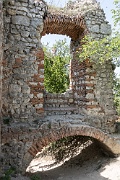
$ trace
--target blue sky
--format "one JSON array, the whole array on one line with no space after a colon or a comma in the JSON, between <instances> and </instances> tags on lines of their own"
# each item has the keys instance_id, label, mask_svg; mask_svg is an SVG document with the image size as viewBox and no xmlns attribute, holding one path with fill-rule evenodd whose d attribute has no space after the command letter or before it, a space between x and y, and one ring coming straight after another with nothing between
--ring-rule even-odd
<instances>
[{"instance_id":1,"label":"blue sky","mask_svg":"<svg viewBox=\"0 0 120 180\"><path fill-rule=\"evenodd\" d=\"M108 21L111 25L113 29L114 24L113 26L113 22L111 10L112 8L113 10L114 6L113 1L115 0L98 0L96 1L100 2L101 7L103 8L106 15L107 22ZM54 44L56 40L63 39L65 38L65 36L59 35L45 35L47 36L43 36L41 40L43 41L41 42L45 44L49 43L50 46L52 46L53 42ZM64 7L65 5L68 1L69 0L44 0L49 4L53 4L60 7ZM119 73L120 75L120 68L117 68L116 71L117 75ZM67 42L70 43L70 38L66 37L67 38Z\"/></svg>"}]
</instances>

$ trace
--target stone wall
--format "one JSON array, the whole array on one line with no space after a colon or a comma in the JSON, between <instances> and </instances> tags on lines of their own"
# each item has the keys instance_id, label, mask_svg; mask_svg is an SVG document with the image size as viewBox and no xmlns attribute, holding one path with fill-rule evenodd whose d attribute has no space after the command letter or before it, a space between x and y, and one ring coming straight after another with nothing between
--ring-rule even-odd
<instances>
[{"instance_id":1,"label":"stone wall","mask_svg":"<svg viewBox=\"0 0 120 180\"><path fill-rule=\"evenodd\" d=\"M60 94L45 93L44 96L44 107L46 115L61 115L74 114L78 114L78 109L75 105L74 100L74 95L72 90L68 90L67 92Z\"/></svg>"},{"instance_id":2,"label":"stone wall","mask_svg":"<svg viewBox=\"0 0 120 180\"><path fill-rule=\"evenodd\" d=\"M103 38L111 33L111 28L105 18L105 15L98 3L92 1L88 3L85 1L78 1L75 3L68 3L64 10L60 9L54 12L49 9L44 1L38 1L18 0L20 1L11 0L4 3L4 48L5 46L3 65L3 102L2 111L4 119L9 119L13 122L31 122L38 119L42 121L44 115L57 114L66 114L70 113L74 114L79 113L84 113L90 116L108 116L115 115L113 104L112 83L113 70L111 62L107 62L106 64L99 66L92 64L87 60L81 63L77 52L81 46L81 40L88 31L95 39ZM50 33L63 34L69 36L71 39L71 46L70 44L71 51L70 80L70 89L65 93L61 95L47 94L44 89L44 53L42 48L41 39L42 36ZM62 109L57 110L60 106ZM113 125L114 121L110 124Z\"/></svg>"},{"instance_id":3,"label":"stone wall","mask_svg":"<svg viewBox=\"0 0 120 180\"><path fill-rule=\"evenodd\" d=\"M100 108L101 109L99 109L101 113L105 113L105 115L110 115L110 116L115 114L115 111L113 103L113 94L112 90L113 86L113 73L114 75L113 67L111 61L109 61L101 65L94 65L89 68L88 69L87 71L88 73L92 71L92 68L95 74L96 74L94 80L93 78L94 86L94 93L93 93L95 98L98 103L97 104ZM90 34L93 38L98 40L105 37L110 35L111 33L111 28L110 24L106 21L106 19L104 11L100 8L99 3L93 2L93 5L91 0L91 4L90 8L92 8L93 6L98 8L88 12L89 7L86 12L85 15L85 20L88 30ZM88 106L87 110L90 110L92 104L94 107L96 104L97 103L92 102L88 102L87 104ZM93 111L96 111L96 107L95 106L95 110L93 106ZM82 2L83 4L87 2ZM89 97L88 98L89 100Z\"/></svg>"},{"instance_id":4,"label":"stone wall","mask_svg":"<svg viewBox=\"0 0 120 180\"><path fill-rule=\"evenodd\" d=\"M2 111L1 113L2 105L2 74L3 66L2 68L3 53L3 48L2 44L3 38L3 14L2 1L0 1L0 175L2 170L1 168L2 166L1 162L2 154L1 147L2 143L2 139L1 135L2 133L1 129L2 119Z\"/></svg>"},{"instance_id":5,"label":"stone wall","mask_svg":"<svg viewBox=\"0 0 120 180\"><path fill-rule=\"evenodd\" d=\"M98 64L99 65L91 64L88 59L85 63L72 62L72 66L71 71L72 75L71 79L73 86L76 90L75 91L75 97L78 103L83 110L90 115L90 114L103 115L114 115L115 111L113 105L113 97L112 92L113 82L113 74L112 63L108 62L102 65ZM105 14L98 3L97 2L92 0L88 2L89 1L84 1L80 0L75 3L70 2L67 6L69 10L73 11L73 13L81 13L84 18L87 30L89 33L93 38L98 40L105 37L105 36L109 36L111 33L111 27L107 21L106 20ZM73 49L81 47L81 44L79 43L76 44L76 41L72 41L72 49ZM73 58L74 62L75 60L75 55ZM80 99L83 98L83 100ZM81 36L80 39L81 41Z\"/></svg>"},{"instance_id":6,"label":"stone wall","mask_svg":"<svg viewBox=\"0 0 120 180\"><path fill-rule=\"evenodd\" d=\"M0 154L1 152L1 129L2 115L2 111L1 113L2 107L2 73L3 69L2 65L3 55L3 49L2 45L3 39L3 14L2 1L0 1Z\"/></svg>"},{"instance_id":7,"label":"stone wall","mask_svg":"<svg viewBox=\"0 0 120 180\"><path fill-rule=\"evenodd\" d=\"M11 1L7 1L4 5L4 44L5 48L3 66L4 64L3 77L3 114L4 118L9 118L13 121L27 121L31 122L35 118L43 116L44 111L43 108L43 91L44 87L43 83L44 79L44 56L40 40L41 36L40 34L43 29L43 18L46 11L46 4L42 1L37 2L37 1L20 0L18 1L13 0Z\"/></svg>"},{"instance_id":8,"label":"stone wall","mask_svg":"<svg viewBox=\"0 0 120 180\"><path fill-rule=\"evenodd\" d=\"M64 34L71 37L71 56L72 56L70 72L70 89L72 89L72 103L68 103L71 101L71 93L66 92L65 98L67 96L68 100L63 99L63 105L58 102L62 100L59 94L57 98L58 105L51 105L55 107L63 106L63 108L73 107L78 110L73 111L74 113L78 112L79 113L83 112L89 115L114 115L115 113L113 106L112 83L112 76L113 72L111 64L99 65L91 65L87 59L84 63L80 63L77 52L81 46L81 40L88 31L91 35L91 36L97 39L102 38L111 33L111 27L105 19L105 15L97 3L92 1L87 4L85 1L78 1L72 5L70 2L66 8L68 11L61 15L61 12L49 12L45 3L41 0L39 3L26 0L18 1L13 0L5 4L4 19L4 44L5 48L3 66L4 64L3 79L3 115L5 119L11 118L13 122L18 121L32 121L40 118L44 116L44 108L48 110L48 101L43 97L48 96L48 99L54 99L55 95L51 96L44 94L44 55L40 39L44 35L50 33Z\"/></svg>"},{"instance_id":9,"label":"stone wall","mask_svg":"<svg viewBox=\"0 0 120 180\"><path fill-rule=\"evenodd\" d=\"M24 123L18 124L19 123L14 124L11 126L5 126L3 131L2 136L3 141L2 150L4 154L3 166L3 170L7 170L11 167L15 168L17 172L21 173L19 172L25 173L26 169L32 160L38 152L39 152L45 147L51 143L56 141L64 137L75 136L86 136L92 138L97 142L98 142L97 146L100 145L100 149L103 149L103 153L107 153L109 155L116 155L120 153L120 141L109 134L107 134L99 129L96 128L91 126L87 123L83 123L83 117L77 116L79 115L73 116L69 115L67 116L59 116L59 119L56 119L55 116L51 118L46 118L46 122L40 125L37 124L33 126Z\"/></svg>"},{"instance_id":10,"label":"stone wall","mask_svg":"<svg viewBox=\"0 0 120 180\"><path fill-rule=\"evenodd\" d=\"M90 136L105 144L108 138L108 147L114 147L113 144L115 144L115 153L116 149L117 143L107 137L100 129L108 133L115 132L115 111L113 105L113 94L112 90L113 72L112 65L110 61L100 66L96 64L92 63L88 59L81 63L77 52L81 46L81 40L88 31L91 35L91 36L97 39L102 38L111 33L111 28L105 18L105 14L98 4L94 0L88 1L79 0L74 3L70 3L63 9L54 12L49 9L44 1L22 0L9 0L4 2L4 14L3 18L4 22L4 32L3 45L2 42L2 29L0 29L0 64L3 60L3 74L2 71L2 64L1 64L0 75L0 79L2 76L2 89L0 89L0 97L2 93L2 100L0 99L0 103L2 102L2 113L3 117L2 130L2 152L4 156L3 161L3 166L8 168L11 166L15 167L19 170L25 169L33 155L34 155L49 143L65 136L79 135ZM42 36L50 33L54 33L66 35L71 38L71 51L70 80L70 87L64 94L52 94L45 91L44 86L44 53L42 48L41 39ZM2 23L2 5L0 0L0 26ZM4 58L2 55L2 44L4 47Z\"/></svg>"},{"instance_id":11,"label":"stone wall","mask_svg":"<svg viewBox=\"0 0 120 180\"><path fill-rule=\"evenodd\" d=\"M89 1L89 3L86 1L78 1L75 3L69 2L63 13L62 9L57 12L53 12L55 11L51 9L44 21L44 26L42 34L43 35L51 33L63 34L71 37L71 46L70 44L71 52L71 56L72 58L70 68L70 90L60 96L53 94L51 95L46 93L45 97L46 97L44 106L47 111L47 115L50 111L52 112L48 114L66 114L70 113L73 114L80 113L78 114L84 113L89 116L88 121L94 126L101 127L106 130L108 125L110 131L110 126L115 127L114 125L115 119L114 115L116 114L114 107L113 100L113 94L112 90L113 86L113 70L111 60L101 65L92 63L88 59L81 63L77 52L81 47L81 41L85 34L88 33L95 39L99 40L100 39L111 34L111 28L109 24L106 20L105 13L100 7L99 3L96 3L96 1ZM70 105L69 101L71 98L72 93L72 102ZM69 111L70 107L74 107L74 110ZM62 107L66 110L64 112L61 107ZM68 28L66 31L66 24ZM50 25L53 24L53 26Z\"/></svg>"}]
</instances>

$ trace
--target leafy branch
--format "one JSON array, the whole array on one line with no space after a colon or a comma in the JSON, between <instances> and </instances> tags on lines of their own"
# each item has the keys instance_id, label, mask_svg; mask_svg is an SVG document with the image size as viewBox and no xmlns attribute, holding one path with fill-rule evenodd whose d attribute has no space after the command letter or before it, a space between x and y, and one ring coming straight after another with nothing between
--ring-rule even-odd
<instances>
[{"instance_id":1,"label":"leafy branch","mask_svg":"<svg viewBox=\"0 0 120 180\"><path fill-rule=\"evenodd\" d=\"M106 61L112 60L113 59L116 64L119 65L120 63L120 58L119 60L120 54L120 34L115 35L117 36L111 37L111 36L103 38L104 39L97 40L93 39L89 36L87 36L82 40L82 44L83 44L81 49L80 50L81 52L79 56L81 61L82 61L88 58L92 61L96 63L100 63L101 64Z\"/></svg>"}]
</instances>

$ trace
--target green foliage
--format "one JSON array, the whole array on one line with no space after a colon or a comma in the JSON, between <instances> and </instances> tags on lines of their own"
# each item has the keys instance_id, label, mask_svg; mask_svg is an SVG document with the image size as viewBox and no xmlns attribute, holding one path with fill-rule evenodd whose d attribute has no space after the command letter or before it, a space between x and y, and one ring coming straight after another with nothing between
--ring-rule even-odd
<instances>
[{"instance_id":1,"label":"green foliage","mask_svg":"<svg viewBox=\"0 0 120 180\"><path fill-rule=\"evenodd\" d=\"M112 16L114 20L114 25L117 26L115 25L120 25L120 0L114 0L115 9L112 10L112 12L113 16Z\"/></svg>"},{"instance_id":2,"label":"green foliage","mask_svg":"<svg viewBox=\"0 0 120 180\"><path fill-rule=\"evenodd\" d=\"M83 39L83 43L80 55L79 56L82 61L85 59L89 58L90 60L96 62L94 63L99 63L101 64L106 61L113 59L115 60L113 61L117 63L115 64L119 64L120 50L120 34L116 34L116 36L114 37L106 37L102 39L98 40L93 39L89 36L87 36Z\"/></svg>"},{"instance_id":3,"label":"green foliage","mask_svg":"<svg viewBox=\"0 0 120 180\"><path fill-rule=\"evenodd\" d=\"M119 65L120 63L120 33L118 32L114 32L113 35L108 37L108 36L102 39L96 40L89 36L86 36L83 40L82 42L83 44L81 49L80 58L82 61L87 58L88 58L96 63L100 63L101 64L105 61L111 60L113 59L116 64ZM120 0L114 0L115 8L116 9L112 10L113 16L113 18L115 26L120 25Z\"/></svg>"},{"instance_id":4,"label":"green foliage","mask_svg":"<svg viewBox=\"0 0 120 180\"><path fill-rule=\"evenodd\" d=\"M88 58L89 58L89 60L94 62L100 64L104 63L106 61L113 60L113 62L116 66L120 66L120 34L119 30L120 20L120 0L114 0L115 9L112 10L113 15L114 25L115 26L111 36L108 37L108 36L102 39L96 40L89 36L87 36L83 39L82 44L83 44L80 50L81 52L79 56L81 60L82 61ZM119 115L120 115L120 77L116 79L115 78L114 84L115 102L116 108Z\"/></svg>"},{"instance_id":5,"label":"green foliage","mask_svg":"<svg viewBox=\"0 0 120 180\"><path fill-rule=\"evenodd\" d=\"M120 76L119 78L115 78L114 81L114 96L115 96L114 100L116 107L116 109L119 116L120 114Z\"/></svg>"},{"instance_id":6,"label":"green foliage","mask_svg":"<svg viewBox=\"0 0 120 180\"><path fill-rule=\"evenodd\" d=\"M45 70L45 77L44 82L45 88L48 92L55 93L60 93L65 92L68 87L69 83L69 78L67 65L69 64L70 58L69 48L66 42L66 39L62 40L60 40L55 43L52 48L52 52L50 47L44 47L45 56L44 60Z\"/></svg>"},{"instance_id":7,"label":"green foliage","mask_svg":"<svg viewBox=\"0 0 120 180\"><path fill-rule=\"evenodd\" d=\"M16 171L15 168L12 167L5 172L5 176L0 178L0 180L11 180L11 175L15 174Z\"/></svg>"},{"instance_id":8,"label":"green foliage","mask_svg":"<svg viewBox=\"0 0 120 180\"><path fill-rule=\"evenodd\" d=\"M29 178L32 180L41 180L40 175L36 174L34 174Z\"/></svg>"}]
</instances>

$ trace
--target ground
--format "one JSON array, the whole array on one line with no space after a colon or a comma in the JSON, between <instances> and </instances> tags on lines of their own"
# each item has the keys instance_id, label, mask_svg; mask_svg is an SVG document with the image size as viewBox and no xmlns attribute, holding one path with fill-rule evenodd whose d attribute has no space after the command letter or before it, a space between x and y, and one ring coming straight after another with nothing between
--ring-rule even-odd
<instances>
[{"instance_id":1,"label":"ground","mask_svg":"<svg viewBox=\"0 0 120 180\"><path fill-rule=\"evenodd\" d=\"M26 180L30 178L30 179L35 180L120 180L120 156L116 157L117 158L112 158L108 156L107 156L101 152L100 148L96 147L96 146L94 143L89 146L80 154L67 162L66 162L61 166L51 170L42 172L37 172L41 166L41 164L46 162L47 161L51 161L51 157L47 156L40 160L39 157L36 161L36 165L33 167L32 167L36 172L33 174L29 174L29 178L20 176L20 175L16 177L13 177L12 180Z\"/></svg>"}]
</instances>

